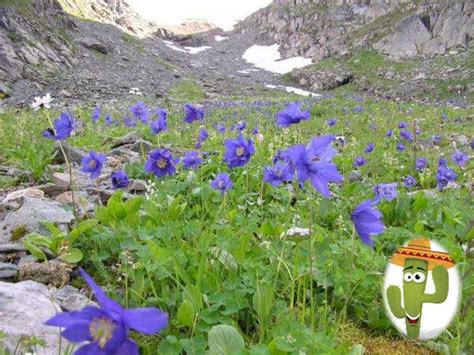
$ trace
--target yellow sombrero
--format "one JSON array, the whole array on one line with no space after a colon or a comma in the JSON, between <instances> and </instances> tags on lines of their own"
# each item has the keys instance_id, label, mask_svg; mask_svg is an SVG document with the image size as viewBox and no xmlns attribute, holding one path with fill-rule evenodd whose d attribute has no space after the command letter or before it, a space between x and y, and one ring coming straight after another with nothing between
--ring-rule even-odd
<instances>
[{"instance_id":1,"label":"yellow sombrero","mask_svg":"<svg viewBox=\"0 0 474 355\"><path fill-rule=\"evenodd\" d=\"M431 245L429 240L421 238L409 241L407 246L399 248L391 258L391 263L396 265L403 266L407 258L411 258L422 259L428 261L428 270L432 270L436 265L442 265L447 268L453 267L455 263L448 253L437 251L431 250Z\"/></svg>"}]
</instances>

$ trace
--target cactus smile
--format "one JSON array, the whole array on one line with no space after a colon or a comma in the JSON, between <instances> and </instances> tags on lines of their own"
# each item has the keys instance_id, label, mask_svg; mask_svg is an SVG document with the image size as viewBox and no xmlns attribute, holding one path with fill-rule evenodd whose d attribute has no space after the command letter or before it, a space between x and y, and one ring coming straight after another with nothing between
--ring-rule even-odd
<instances>
[{"instance_id":1,"label":"cactus smile","mask_svg":"<svg viewBox=\"0 0 474 355\"><path fill-rule=\"evenodd\" d=\"M406 318L409 324L417 324L419 320L420 316L420 313L419 315L415 317L411 317L407 314L406 313Z\"/></svg>"}]
</instances>

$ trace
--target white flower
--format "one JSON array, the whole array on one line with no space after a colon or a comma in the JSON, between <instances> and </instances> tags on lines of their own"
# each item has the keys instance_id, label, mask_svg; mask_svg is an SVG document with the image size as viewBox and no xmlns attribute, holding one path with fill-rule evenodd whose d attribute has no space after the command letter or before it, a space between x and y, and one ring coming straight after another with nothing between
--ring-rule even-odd
<instances>
[{"instance_id":1,"label":"white flower","mask_svg":"<svg viewBox=\"0 0 474 355\"><path fill-rule=\"evenodd\" d=\"M41 97L37 96L34 98L34 102L30 105L32 109L36 111L37 110L42 107L49 109L51 108L50 103L55 99L53 98L52 98L50 93L48 92L47 94Z\"/></svg>"},{"instance_id":2,"label":"white flower","mask_svg":"<svg viewBox=\"0 0 474 355\"><path fill-rule=\"evenodd\" d=\"M129 93L137 96L142 96L142 93L138 87L134 87L130 89Z\"/></svg>"},{"instance_id":3,"label":"white flower","mask_svg":"<svg viewBox=\"0 0 474 355\"><path fill-rule=\"evenodd\" d=\"M306 228L295 227L291 227L286 233L287 236L292 236L297 235L302 236L306 236L310 234L310 229Z\"/></svg>"},{"instance_id":4,"label":"white flower","mask_svg":"<svg viewBox=\"0 0 474 355\"><path fill-rule=\"evenodd\" d=\"M259 133L256 137L259 142L261 142L265 139L264 138L263 134Z\"/></svg>"}]
</instances>

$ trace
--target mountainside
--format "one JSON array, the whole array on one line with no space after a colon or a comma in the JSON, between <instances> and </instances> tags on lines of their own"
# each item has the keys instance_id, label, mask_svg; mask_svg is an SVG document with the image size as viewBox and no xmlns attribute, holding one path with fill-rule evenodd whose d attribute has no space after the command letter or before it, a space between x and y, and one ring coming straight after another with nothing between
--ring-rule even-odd
<instances>
[{"instance_id":1,"label":"mountainside","mask_svg":"<svg viewBox=\"0 0 474 355\"><path fill-rule=\"evenodd\" d=\"M296 70L287 78L293 83L315 90L328 90L351 83L359 91L365 91L384 97L401 99L408 97L430 100L443 99L457 95L472 102L474 98L474 54L474 1L453 1L439 0L422 2L365 0L275 0L271 5L256 12L238 24L236 29L240 34L250 30L258 33L257 38L263 43L277 43L282 57L304 56L312 58L314 65L301 70Z\"/></svg>"}]
</instances>

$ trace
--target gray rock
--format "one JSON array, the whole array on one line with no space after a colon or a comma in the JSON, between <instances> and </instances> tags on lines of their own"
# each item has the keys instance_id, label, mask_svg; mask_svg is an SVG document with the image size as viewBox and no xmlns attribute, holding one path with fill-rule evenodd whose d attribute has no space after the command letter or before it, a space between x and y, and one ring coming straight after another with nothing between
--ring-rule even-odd
<instances>
[{"instance_id":1,"label":"gray rock","mask_svg":"<svg viewBox=\"0 0 474 355\"><path fill-rule=\"evenodd\" d=\"M0 244L0 252L8 253L11 252L15 252L24 251L26 250L23 244L17 243L7 243L3 244Z\"/></svg>"},{"instance_id":2,"label":"gray rock","mask_svg":"<svg viewBox=\"0 0 474 355\"><path fill-rule=\"evenodd\" d=\"M33 281L26 281L13 284L0 281L0 329L7 334L3 344L12 352L18 343L20 337L25 336L34 336L45 341L47 346L37 348L37 355L47 355L63 353L69 344L66 339L62 339L61 344L62 348L59 349L59 328L43 325L46 321L61 311L60 307L52 302L50 292L46 286Z\"/></svg>"},{"instance_id":3,"label":"gray rock","mask_svg":"<svg viewBox=\"0 0 474 355\"><path fill-rule=\"evenodd\" d=\"M127 190L131 193L144 193L146 190L146 183L144 180L138 179L134 179L128 187Z\"/></svg>"},{"instance_id":4,"label":"gray rock","mask_svg":"<svg viewBox=\"0 0 474 355\"><path fill-rule=\"evenodd\" d=\"M10 193L5 197L2 203L3 204L8 202L12 202L12 201L21 203L27 197L35 198L39 198L40 199L44 197L44 192L36 188L27 188L25 189L18 190Z\"/></svg>"},{"instance_id":5,"label":"gray rock","mask_svg":"<svg viewBox=\"0 0 474 355\"><path fill-rule=\"evenodd\" d=\"M349 181L352 182L361 181L363 180L361 172L358 170L354 170L356 171L351 171L349 175Z\"/></svg>"},{"instance_id":6,"label":"gray rock","mask_svg":"<svg viewBox=\"0 0 474 355\"><path fill-rule=\"evenodd\" d=\"M55 197L67 191L67 187L66 186L62 186L52 183L47 183L47 184L36 186L36 188L42 191L43 191L46 196Z\"/></svg>"},{"instance_id":7,"label":"gray rock","mask_svg":"<svg viewBox=\"0 0 474 355\"><path fill-rule=\"evenodd\" d=\"M85 38L80 38L75 40L76 42L89 49L91 49L99 52L103 54L108 54L109 50L107 46L96 38L88 37L83 37Z\"/></svg>"},{"instance_id":8,"label":"gray rock","mask_svg":"<svg viewBox=\"0 0 474 355\"><path fill-rule=\"evenodd\" d=\"M87 155L87 154L84 150L62 143L63 148L67 158L70 163L74 162L80 164L82 161L83 156ZM56 155L54 161L54 163L60 164L64 164L66 162L64 158L64 155L62 151L58 146L56 149Z\"/></svg>"},{"instance_id":9,"label":"gray rock","mask_svg":"<svg viewBox=\"0 0 474 355\"><path fill-rule=\"evenodd\" d=\"M88 297L79 292L79 290L70 285L66 285L53 293L54 298L64 311L76 311L80 310L86 306L98 306L95 302L91 301Z\"/></svg>"},{"instance_id":10,"label":"gray rock","mask_svg":"<svg viewBox=\"0 0 474 355\"><path fill-rule=\"evenodd\" d=\"M16 277L18 273L18 269L17 265L9 263L0 262L0 280L2 279L4 280L14 278Z\"/></svg>"},{"instance_id":11,"label":"gray rock","mask_svg":"<svg viewBox=\"0 0 474 355\"><path fill-rule=\"evenodd\" d=\"M136 141L140 139L140 137L135 133L133 132L118 138L114 140L112 144L112 148L116 148L121 147L121 146L135 143Z\"/></svg>"},{"instance_id":12,"label":"gray rock","mask_svg":"<svg viewBox=\"0 0 474 355\"><path fill-rule=\"evenodd\" d=\"M153 148L153 144L152 143L145 140L139 139L130 147L130 150L137 153L143 153L141 152L147 153Z\"/></svg>"},{"instance_id":13,"label":"gray rock","mask_svg":"<svg viewBox=\"0 0 474 355\"><path fill-rule=\"evenodd\" d=\"M35 262L39 261L38 260L38 259L32 255L27 255L23 257L19 260L17 267L18 265L18 268L21 268L27 264Z\"/></svg>"},{"instance_id":14,"label":"gray rock","mask_svg":"<svg viewBox=\"0 0 474 355\"><path fill-rule=\"evenodd\" d=\"M18 228L24 228L26 233L31 232L38 232L44 234L48 234L47 230L41 223L45 221L51 222L55 224L60 228L67 229L68 225L72 223L75 219L71 211L64 209L61 204L53 201L33 198L26 198L22 206L17 210L8 214L2 224L0 224L0 243L10 242L12 235L12 231Z\"/></svg>"}]
</instances>

